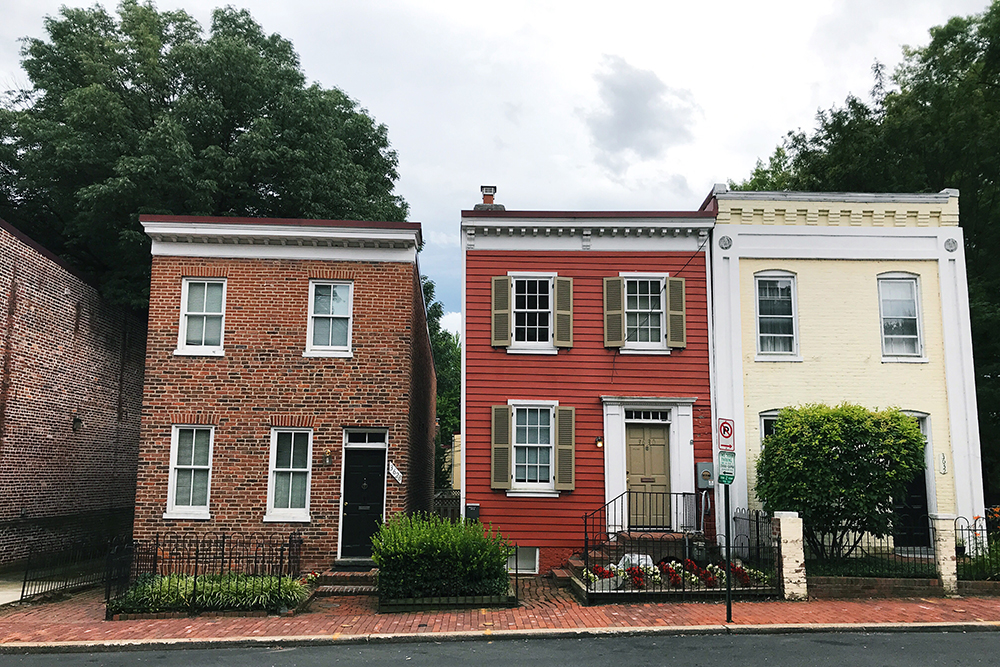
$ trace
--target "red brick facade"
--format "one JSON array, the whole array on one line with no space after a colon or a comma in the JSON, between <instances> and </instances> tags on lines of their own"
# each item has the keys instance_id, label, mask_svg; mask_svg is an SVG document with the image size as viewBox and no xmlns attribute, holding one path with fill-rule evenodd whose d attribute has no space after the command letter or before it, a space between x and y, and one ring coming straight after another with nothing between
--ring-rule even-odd
<instances>
[{"instance_id":1,"label":"red brick facade","mask_svg":"<svg viewBox=\"0 0 1000 667\"><path fill-rule=\"evenodd\" d=\"M402 484L387 474L385 484L385 514L407 510L429 510L433 478L434 377L422 295L415 262L243 257L185 257L157 254L154 246L141 442L134 533L139 539L171 531L230 532L286 535L295 530L304 536L303 568L329 566L337 556L345 432L350 429L378 429L387 432L387 457L401 473ZM209 507L210 519L166 519L172 426L196 424L214 426ZM308 522L266 522L272 427L299 427L313 430ZM225 277L224 356L177 356L183 278ZM350 281L354 287L350 357L305 357L311 278Z\"/></svg>"},{"instance_id":2,"label":"red brick facade","mask_svg":"<svg viewBox=\"0 0 1000 667\"><path fill-rule=\"evenodd\" d=\"M57 548L70 539L129 533L134 498L143 370L145 327L142 318L103 302L97 291L55 257L0 220L0 316L4 323L0 337L0 548L0 567L25 559L27 555Z\"/></svg>"}]
</instances>

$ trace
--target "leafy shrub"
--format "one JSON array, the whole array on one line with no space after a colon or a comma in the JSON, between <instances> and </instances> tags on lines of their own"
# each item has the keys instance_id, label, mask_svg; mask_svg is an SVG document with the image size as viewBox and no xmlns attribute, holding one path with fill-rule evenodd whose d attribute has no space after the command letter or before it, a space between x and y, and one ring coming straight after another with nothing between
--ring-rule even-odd
<instances>
[{"instance_id":1,"label":"leafy shrub","mask_svg":"<svg viewBox=\"0 0 1000 667\"><path fill-rule=\"evenodd\" d=\"M189 575L146 575L138 579L121 598L109 601L108 608L112 614L127 613L148 613L190 611L247 611L258 610L275 611L285 608L294 608L305 599L308 593L307 587L293 577L264 577L232 573L224 575L206 575L195 578Z\"/></svg>"},{"instance_id":2,"label":"leafy shrub","mask_svg":"<svg viewBox=\"0 0 1000 667\"><path fill-rule=\"evenodd\" d=\"M511 548L506 538L476 522L465 521L453 523L433 515L408 515L397 514L383 524L373 538L373 559L379 568L377 582L380 597L388 599L431 597L506 595L509 587L507 563Z\"/></svg>"}]
</instances>

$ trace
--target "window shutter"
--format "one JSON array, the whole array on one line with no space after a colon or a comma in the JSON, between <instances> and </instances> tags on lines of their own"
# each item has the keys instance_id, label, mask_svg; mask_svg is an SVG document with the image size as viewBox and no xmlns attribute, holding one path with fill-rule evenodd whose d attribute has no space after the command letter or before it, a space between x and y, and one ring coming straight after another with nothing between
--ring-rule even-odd
<instances>
[{"instance_id":1,"label":"window shutter","mask_svg":"<svg viewBox=\"0 0 1000 667\"><path fill-rule=\"evenodd\" d=\"M492 313L491 336L491 345L495 347L508 347L511 342L511 279L507 276L492 277L491 305Z\"/></svg>"},{"instance_id":2,"label":"window shutter","mask_svg":"<svg viewBox=\"0 0 1000 667\"><path fill-rule=\"evenodd\" d=\"M624 280L618 276L613 278L604 278L604 347L622 347L624 343Z\"/></svg>"},{"instance_id":3,"label":"window shutter","mask_svg":"<svg viewBox=\"0 0 1000 667\"><path fill-rule=\"evenodd\" d=\"M573 278L555 277L555 320L554 343L556 347L573 347Z\"/></svg>"},{"instance_id":4,"label":"window shutter","mask_svg":"<svg viewBox=\"0 0 1000 667\"><path fill-rule=\"evenodd\" d=\"M686 315L685 292L685 278L667 278L668 285L667 290L668 295L667 304L667 343L669 348L686 348Z\"/></svg>"},{"instance_id":5,"label":"window shutter","mask_svg":"<svg viewBox=\"0 0 1000 667\"><path fill-rule=\"evenodd\" d=\"M558 491L567 491L575 489L575 408L569 407L555 407L555 426L556 430L555 439L555 481L554 488Z\"/></svg>"},{"instance_id":6,"label":"window shutter","mask_svg":"<svg viewBox=\"0 0 1000 667\"><path fill-rule=\"evenodd\" d=\"M491 445L491 489L510 489L511 485L511 411L509 406L505 405L492 406Z\"/></svg>"}]
</instances>

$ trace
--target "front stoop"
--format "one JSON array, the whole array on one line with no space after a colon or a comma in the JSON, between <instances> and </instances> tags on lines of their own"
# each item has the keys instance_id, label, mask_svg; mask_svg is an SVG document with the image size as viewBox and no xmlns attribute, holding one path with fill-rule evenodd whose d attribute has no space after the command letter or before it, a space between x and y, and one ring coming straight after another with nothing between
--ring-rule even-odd
<instances>
[{"instance_id":1,"label":"front stoop","mask_svg":"<svg viewBox=\"0 0 1000 667\"><path fill-rule=\"evenodd\" d=\"M377 595L375 580L376 570L373 566L371 569L358 571L343 569L331 569L318 576L315 595L321 597L340 595ZM363 567L366 563L362 563L357 567Z\"/></svg>"}]
</instances>

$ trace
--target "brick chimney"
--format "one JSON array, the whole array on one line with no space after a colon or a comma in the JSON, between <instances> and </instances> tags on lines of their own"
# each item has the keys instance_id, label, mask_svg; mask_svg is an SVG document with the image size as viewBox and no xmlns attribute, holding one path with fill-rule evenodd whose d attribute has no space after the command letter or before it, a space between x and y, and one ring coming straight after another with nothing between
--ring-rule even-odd
<instances>
[{"instance_id":1,"label":"brick chimney","mask_svg":"<svg viewBox=\"0 0 1000 667\"><path fill-rule=\"evenodd\" d=\"M483 197L483 203L474 206L474 210L497 210L502 211L506 208L501 204L494 204L494 196L497 190L496 186L484 185L480 187Z\"/></svg>"}]
</instances>

